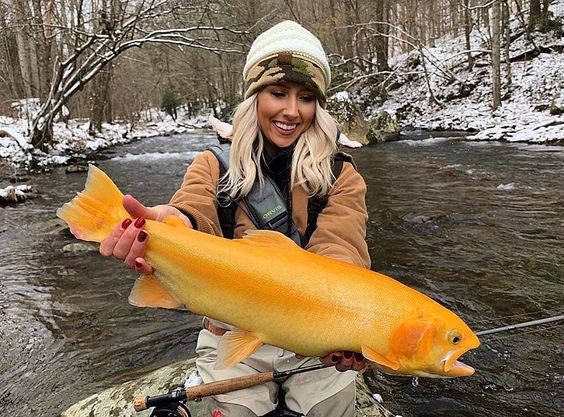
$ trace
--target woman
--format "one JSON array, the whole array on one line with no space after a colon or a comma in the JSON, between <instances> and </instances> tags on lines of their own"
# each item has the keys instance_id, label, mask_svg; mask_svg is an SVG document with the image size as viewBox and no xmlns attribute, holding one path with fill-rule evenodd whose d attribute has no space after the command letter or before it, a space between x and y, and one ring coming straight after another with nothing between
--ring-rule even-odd
<instances>
[{"instance_id":1,"label":"woman","mask_svg":"<svg viewBox=\"0 0 564 417\"><path fill-rule=\"evenodd\" d=\"M169 215L177 215L188 226L206 233L222 236L222 228L218 216L218 192L227 193L232 201L238 202L234 212L233 238L241 238L246 230L258 228L248 215L248 206L242 203L256 182L263 185L266 177L272 179L285 199L289 218L303 237L308 227L308 203L318 196L325 196L324 205L318 215L313 229L302 243L306 250L369 268L370 262L365 238L367 215L365 201L366 185L351 162L344 162L336 178L331 170L336 152L337 125L324 109L325 93L330 81L330 68L319 39L295 22L285 21L271 28L257 37L249 52L243 74L245 85L245 98L234 114L233 135L227 171L222 179L220 163L214 153L206 151L196 157L188 169L181 187L173 196L169 205L146 207L130 196L124 197L124 206L136 221L124 220L100 246L100 252L106 256L112 255L140 273L149 273L153 268L142 258L149 236L143 229L145 219L162 220ZM350 416L354 415L355 373L366 366L363 356L349 352L335 352L323 358L308 358L267 345L240 364L226 370L215 370L216 349L219 338L232 328L228 324L205 318L196 349L198 355L197 367L205 382L272 370L281 371L323 362L329 368L292 376L280 386L274 383L215 397L209 403L210 416L262 416L275 409L280 390L284 392L286 408L296 413L311 416Z\"/></svg>"}]
</instances>

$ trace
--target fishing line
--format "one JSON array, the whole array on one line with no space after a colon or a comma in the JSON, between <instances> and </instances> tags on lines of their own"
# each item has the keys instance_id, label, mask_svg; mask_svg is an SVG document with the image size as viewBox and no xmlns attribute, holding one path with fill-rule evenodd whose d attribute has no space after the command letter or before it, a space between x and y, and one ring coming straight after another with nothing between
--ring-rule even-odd
<instances>
[{"instance_id":1,"label":"fishing line","mask_svg":"<svg viewBox=\"0 0 564 417\"><path fill-rule=\"evenodd\" d=\"M474 325L479 324L484 324L500 322L503 320L509 319L526 318L530 317L531 319L538 315L545 315L547 314L551 316L556 316L564 314L564 312L555 312L543 310L540 310L535 312L528 312L517 314L497 317L474 321Z\"/></svg>"},{"instance_id":2,"label":"fishing line","mask_svg":"<svg viewBox=\"0 0 564 417\"><path fill-rule=\"evenodd\" d=\"M476 332L476 336L482 336L497 333L518 329L556 322L564 320L564 315L559 315L546 318L509 325L504 326L492 329Z\"/></svg>"},{"instance_id":3,"label":"fishing line","mask_svg":"<svg viewBox=\"0 0 564 417\"><path fill-rule=\"evenodd\" d=\"M511 338L517 336L521 336L525 334L532 334L537 333L546 332L560 328L564 326L564 323L559 323L536 329L523 330L523 331L516 333L500 335L495 335L488 339L488 341L496 341Z\"/></svg>"}]
</instances>

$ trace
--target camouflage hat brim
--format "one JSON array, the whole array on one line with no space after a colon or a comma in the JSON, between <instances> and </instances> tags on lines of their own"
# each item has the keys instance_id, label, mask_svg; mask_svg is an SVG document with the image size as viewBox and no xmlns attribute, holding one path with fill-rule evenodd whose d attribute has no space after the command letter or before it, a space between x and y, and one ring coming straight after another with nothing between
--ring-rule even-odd
<instances>
[{"instance_id":1,"label":"camouflage hat brim","mask_svg":"<svg viewBox=\"0 0 564 417\"><path fill-rule=\"evenodd\" d=\"M253 66L248 72L245 81L245 99L259 91L266 86L283 81L297 83L310 89L314 92L321 104L324 104L326 100L325 94L327 86L326 78L323 71L316 65L305 58L287 53L282 53L269 57Z\"/></svg>"}]
</instances>

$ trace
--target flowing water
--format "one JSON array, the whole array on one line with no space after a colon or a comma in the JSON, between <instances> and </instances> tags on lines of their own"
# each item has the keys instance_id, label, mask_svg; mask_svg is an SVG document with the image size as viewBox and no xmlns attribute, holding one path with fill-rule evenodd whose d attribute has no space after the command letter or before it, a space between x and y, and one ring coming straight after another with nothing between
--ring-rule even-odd
<instances>
[{"instance_id":1,"label":"flowing water","mask_svg":"<svg viewBox=\"0 0 564 417\"><path fill-rule=\"evenodd\" d=\"M353 151L355 159L369 186L367 199L370 215L368 238L374 268L428 294L460 314L476 331L564 313L564 148L557 147L464 142L456 139L430 139L395 142ZM136 276L117 261L103 258L96 252L65 252L62 247L77 242L54 222L56 209L84 187L85 173L66 174L61 167L31 179L40 195L22 205L0 208L0 410L11 416L54 416L75 402L100 390L135 377L166 364L193 355L200 319L188 313L130 307L126 298ZM463 360L478 369L474 377L449 380L412 379L374 374L371 380L378 387L388 409L401 416L560 416L564 409L563 326L549 325L482 337L482 347L465 355ZM150 205L165 202L175 190L194 155L216 140L213 134L197 133L147 139L104 152L98 164L114 179L120 188Z\"/></svg>"}]
</instances>

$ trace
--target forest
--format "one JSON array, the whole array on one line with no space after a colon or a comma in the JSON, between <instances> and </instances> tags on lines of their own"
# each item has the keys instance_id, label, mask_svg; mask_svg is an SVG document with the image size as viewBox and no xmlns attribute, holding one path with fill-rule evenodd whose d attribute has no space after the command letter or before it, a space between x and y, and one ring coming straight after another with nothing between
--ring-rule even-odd
<instances>
[{"instance_id":1,"label":"forest","mask_svg":"<svg viewBox=\"0 0 564 417\"><path fill-rule=\"evenodd\" d=\"M38 111L28 111L27 139L35 149L47 150L53 144L53 124L55 120L88 119L90 134L101 131L102 122L135 122L147 108L162 108L173 114L177 106L184 106L192 116L205 108L220 117L227 118L241 98L242 79L241 74L246 52L255 36L279 20L291 19L301 23L319 36L332 63L333 80L329 95L344 90L351 92L366 90L368 99L361 103L363 109L384 102L399 78L413 76L407 71L401 72L390 65L396 55L418 51L425 76L433 64L429 51L438 39L465 37L464 64L470 69L481 56L488 55L491 67L492 111L501 104L503 86L511 82L510 46L512 42L511 22L515 20L526 33L562 30L561 21L550 13L550 0L437 0L393 2L388 0L307 1L299 0L270 1L244 0L229 1L219 0L1 0L0 8L0 115L17 117L18 102L23 99L35 101ZM470 34L477 29L487 48L475 48L470 44ZM448 69L443 71L447 78L454 75ZM430 100L435 99L430 87Z\"/></svg>"}]
</instances>

